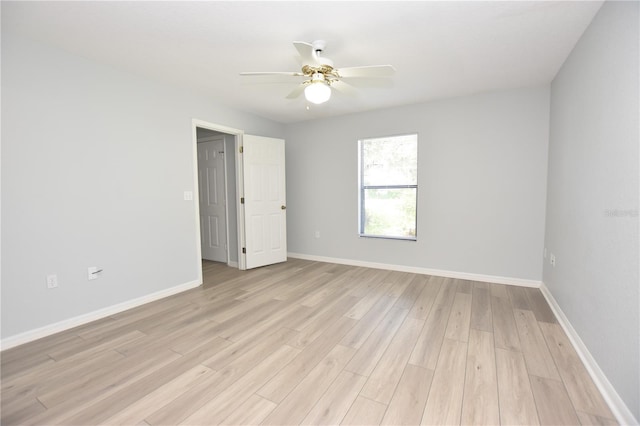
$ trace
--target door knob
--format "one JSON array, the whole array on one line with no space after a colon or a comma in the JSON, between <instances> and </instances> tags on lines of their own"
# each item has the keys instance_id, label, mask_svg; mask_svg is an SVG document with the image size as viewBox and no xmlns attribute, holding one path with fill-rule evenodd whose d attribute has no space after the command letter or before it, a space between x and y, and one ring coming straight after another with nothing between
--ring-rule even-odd
<instances>
[{"instance_id":1,"label":"door knob","mask_svg":"<svg viewBox=\"0 0 640 426\"><path fill-rule=\"evenodd\" d=\"M281 205L281 210L286 210L286 206L285 205Z\"/></svg>"}]
</instances>

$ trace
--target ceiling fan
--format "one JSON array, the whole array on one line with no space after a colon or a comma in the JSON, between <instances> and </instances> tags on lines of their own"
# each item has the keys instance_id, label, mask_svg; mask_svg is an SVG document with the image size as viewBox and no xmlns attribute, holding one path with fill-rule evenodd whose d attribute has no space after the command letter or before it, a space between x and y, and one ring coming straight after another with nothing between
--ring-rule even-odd
<instances>
[{"instance_id":1,"label":"ceiling fan","mask_svg":"<svg viewBox=\"0 0 640 426\"><path fill-rule=\"evenodd\" d=\"M307 78L286 97L290 99L297 98L303 91L307 100L315 104L320 104L329 100L331 96L331 88L347 92L352 90L351 86L341 80L362 77L389 77L396 71L392 65L380 65L339 68L334 67L333 61L321 55L327 44L324 40L317 40L312 43L297 41L292 42L301 57L303 65L300 72L243 72L239 74L243 76L268 75L284 75Z\"/></svg>"}]
</instances>

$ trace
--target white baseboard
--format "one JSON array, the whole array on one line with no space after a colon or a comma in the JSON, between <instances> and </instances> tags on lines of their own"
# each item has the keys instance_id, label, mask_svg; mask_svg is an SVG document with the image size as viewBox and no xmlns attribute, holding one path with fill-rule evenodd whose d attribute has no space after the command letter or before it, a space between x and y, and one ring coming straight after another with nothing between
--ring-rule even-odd
<instances>
[{"instance_id":1,"label":"white baseboard","mask_svg":"<svg viewBox=\"0 0 640 426\"><path fill-rule=\"evenodd\" d=\"M100 319L151 302L200 286L203 282L200 280L196 280L163 290L101 309L52 324L2 339L0 343L1 350L5 350L17 346L60 332Z\"/></svg>"},{"instance_id":2,"label":"white baseboard","mask_svg":"<svg viewBox=\"0 0 640 426\"><path fill-rule=\"evenodd\" d=\"M288 257L315 261L373 268L430 275L451 278L493 283L535 288L539 288L543 282L532 280L509 277L505 277L470 273L426 268L391 264L379 263L347 259L326 257L296 253L288 253Z\"/></svg>"},{"instance_id":3,"label":"white baseboard","mask_svg":"<svg viewBox=\"0 0 640 426\"><path fill-rule=\"evenodd\" d=\"M543 281L540 289L559 322L559 323L564 330L595 384L601 393L616 419L622 425L639 425L638 421L616 391L605 375L572 325Z\"/></svg>"},{"instance_id":4,"label":"white baseboard","mask_svg":"<svg viewBox=\"0 0 640 426\"><path fill-rule=\"evenodd\" d=\"M238 268L238 262L236 261L229 261L227 264L227 266L235 268Z\"/></svg>"}]
</instances>

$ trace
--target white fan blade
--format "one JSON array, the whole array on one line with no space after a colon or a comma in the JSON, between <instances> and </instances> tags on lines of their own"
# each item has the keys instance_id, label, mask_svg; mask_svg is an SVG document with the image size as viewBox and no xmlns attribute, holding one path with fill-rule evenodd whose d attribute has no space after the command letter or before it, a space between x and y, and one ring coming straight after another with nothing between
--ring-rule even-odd
<instances>
[{"instance_id":1,"label":"white fan blade","mask_svg":"<svg viewBox=\"0 0 640 426\"><path fill-rule=\"evenodd\" d=\"M371 88L376 89L381 89L394 87L394 83L393 79L389 78L371 77L361 77L357 78L344 79L357 90L362 89Z\"/></svg>"},{"instance_id":2,"label":"white fan blade","mask_svg":"<svg viewBox=\"0 0 640 426\"><path fill-rule=\"evenodd\" d=\"M339 81L335 81L331 84L331 88L335 89L336 91L349 96L353 96L355 97L357 93L357 90L351 85L343 81L337 80Z\"/></svg>"},{"instance_id":3,"label":"white fan blade","mask_svg":"<svg viewBox=\"0 0 640 426\"><path fill-rule=\"evenodd\" d=\"M303 93L305 86L301 84L302 85L297 86L293 91L286 96L287 99L294 99L298 97Z\"/></svg>"},{"instance_id":4,"label":"white fan blade","mask_svg":"<svg viewBox=\"0 0 640 426\"><path fill-rule=\"evenodd\" d=\"M364 66L356 67L340 68L337 72L339 76L344 78L361 77L387 77L393 75L395 71L394 67L390 65L375 65L373 66Z\"/></svg>"},{"instance_id":5,"label":"white fan blade","mask_svg":"<svg viewBox=\"0 0 640 426\"><path fill-rule=\"evenodd\" d=\"M320 65L317 60L317 56L314 51L313 45L309 43L300 41L294 41L293 43L301 57L303 65Z\"/></svg>"},{"instance_id":6,"label":"white fan blade","mask_svg":"<svg viewBox=\"0 0 640 426\"><path fill-rule=\"evenodd\" d=\"M243 76L249 76L270 75L278 75L297 76L304 76L304 74L299 72L241 72L240 75Z\"/></svg>"}]
</instances>

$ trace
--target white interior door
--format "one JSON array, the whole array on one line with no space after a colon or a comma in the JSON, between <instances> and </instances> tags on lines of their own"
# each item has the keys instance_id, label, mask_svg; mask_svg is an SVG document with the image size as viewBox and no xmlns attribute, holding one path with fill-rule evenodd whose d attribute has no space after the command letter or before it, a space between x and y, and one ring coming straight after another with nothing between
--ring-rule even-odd
<instances>
[{"instance_id":1,"label":"white interior door","mask_svg":"<svg viewBox=\"0 0 640 426\"><path fill-rule=\"evenodd\" d=\"M285 174L285 140L256 136L244 135L242 161L244 193L244 227L245 267L248 269L286 261L287 257L286 238L286 197Z\"/></svg>"},{"instance_id":2,"label":"white interior door","mask_svg":"<svg viewBox=\"0 0 640 426\"><path fill-rule=\"evenodd\" d=\"M198 143L198 162L200 203L201 239L202 258L214 261L227 262L227 232L224 157L224 139Z\"/></svg>"}]
</instances>

